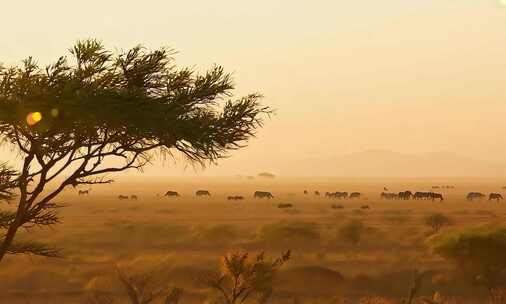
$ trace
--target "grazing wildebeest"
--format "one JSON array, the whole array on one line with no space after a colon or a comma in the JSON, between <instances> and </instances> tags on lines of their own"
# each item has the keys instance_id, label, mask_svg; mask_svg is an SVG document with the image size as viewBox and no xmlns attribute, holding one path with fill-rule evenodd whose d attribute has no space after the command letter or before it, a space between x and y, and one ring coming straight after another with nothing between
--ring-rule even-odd
<instances>
[{"instance_id":1,"label":"grazing wildebeest","mask_svg":"<svg viewBox=\"0 0 506 304\"><path fill-rule=\"evenodd\" d=\"M349 197L349 199L359 199L361 197L361 193L357 192L352 192Z\"/></svg>"},{"instance_id":2,"label":"grazing wildebeest","mask_svg":"<svg viewBox=\"0 0 506 304\"><path fill-rule=\"evenodd\" d=\"M469 192L466 198L468 201L472 201L476 199L480 200L486 197L486 195L482 193L476 192Z\"/></svg>"},{"instance_id":3,"label":"grazing wildebeest","mask_svg":"<svg viewBox=\"0 0 506 304\"><path fill-rule=\"evenodd\" d=\"M80 190L78 191L78 195L90 195L90 193L91 189L89 190Z\"/></svg>"},{"instance_id":4,"label":"grazing wildebeest","mask_svg":"<svg viewBox=\"0 0 506 304\"><path fill-rule=\"evenodd\" d=\"M254 194L254 198L263 198L261 199L265 198L270 199L275 197L271 194L273 193L262 191L256 191Z\"/></svg>"},{"instance_id":5,"label":"grazing wildebeest","mask_svg":"<svg viewBox=\"0 0 506 304\"><path fill-rule=\"evenodd\" d=\"M203 197L205 196L210 197L211 195L209 191L205 190L200 190L196 191L196 196L199 197Z\"/></svg>"},{"instance_id":6,"label":"grazing wildebeest","mask_svg":"<svg viewBox=\"0 0 506 304\"><path fill-rule=\"evenodd\" d=\"M361 209L370 209L370 206L368 205L363 205L362 204Z\"/></svg>"},{"instance_id":7,"label":"grazing wildebeest","mask_svg":"<svg viewBox=\"0 0 506 304\"><path fill-rule=\"evenodd\" d=\"M320 196L320 192L318 191L314 191L314 195L319 196Z\"/></svg>"},{"instance_id":8,"label":"grazing wildebeest","mask_svg":"<svg viewBox=\"0 0 506 304\"><path fill-rule=\"evenodd\" d=\"M412 198L413 194L411 191L405 191L403 192L399 192L398 195L398 199L403 200L408 200Z\"/></svg>"},{"instance_id":9,"label":"grazing wildebeest","mask_svg":"<svg viewBox=\"0 0 506 304\"><path fill-rule=\"evenodd\" d=\"M164 196L169 197L178 197L180 196L178 192L174 191L167 191Z\"/></svg>"},{"instance_id":10,"label":"grazing wildebeest","mask_svg":"<svg viewBox=\"0 0 506 304\"><path fill-rule=\"evenodd\" d=\"M242 200L245 198L242 196L228 196L227 199L230 200Z\"/></svg>"},{"instance_id":11,"label":"grazing wildebeest","mask_svg":"<svg viewBox=\"0 0 506 304\"><path fill-rule=\"evenodd\" d=\"M129 196L121 195L119 195L118 198L120 200L128 200L129 198Z\"/></svg>"},{"instance_id":12,"label":"grazing wildebeest","mask_svg":"<svg viewBox=\"0 0 506 304\"><path fill-rule=\"evenodd\" d=\"M398 194L394 193L390 193L382 192L380 196L381 199L391 200L396 199L398 198Z\"/></svg>"},{"instance_id":13,"label":"grazing wildebeest","mask_svg":"<svg viewBox=\"0 0 506 304\"><path fill-rule=\"evenodd\" d=\"M501 194L497 193L490 193L489 197L489 201L492 200L497 200L498 203L501 200L503 200L503 196Z\"/></svg>"},{"instance_id":14,"label":"grazing wildebeest","mask_svg":"<svg viewBox=\"0 0 506 304\"><path fill-rule=\"evenodd\" d=\"M430 192L429 194L429 198L433 200L434 201L436 199L440 199L438 200L443 201L443 197L442 194L438 193Z\"/></svg>"},{"instance_id":15,"label":"grazing wildebeest","mask_svg":"<svg viewBox=\"0 0 506 304\"><path fill-rule=\"evenodd\" d=\"M292 208L293 206L293 204L289 203L280 203L279 205L278 203L278 208L284 209L285 208Z\"/></svg>"},{"instance_id":16,"label":"grazing wildebeest","mask_svg":"<svg viewBox=\"0 0 506 304\"><path fill-rule=\"evenodd\" d=\"M328 198L340 199L344 199L348 198L348 192L332 192L334 193L327 192L325 196Z\"/></svg>"},{"instance_id":17,"label":"grazing wildebeest","mask_svg":"<svg viewBox=\"0 0 506 304\"><path fill-rule=\"evenodd\" d=\"M333 209L344 209L344 206L340 204L332 204L331 207Z\"/></svg>"},{"instance_id":18,"label":"grazing wildebeest","mask_svg":"<svg viewBox=\"0 0 506 304\"><path fill-rule=\"evenodd\" d=\"M136 195L131 195L130 198L132 200L138 200L138 196Z\"/></svg>"}]
</instances>

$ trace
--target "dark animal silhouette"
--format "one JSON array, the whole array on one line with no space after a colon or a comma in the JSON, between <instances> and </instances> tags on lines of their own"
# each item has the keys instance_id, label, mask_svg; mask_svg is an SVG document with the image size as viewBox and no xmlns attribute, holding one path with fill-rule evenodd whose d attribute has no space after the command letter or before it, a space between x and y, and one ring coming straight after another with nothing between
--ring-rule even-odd
<instances>
[{"instance_id":1,"label":"dark animal silhouette","mask_svg":"<svg viewBox=\"0 0 506 304\"><path fill-rule=\"evenodd\" d=\"M354 192L350 194L349 198L352 199L359 199L361 197L361 193L357 192Z\"/></svg>"},{"instance_id":2,"label":"dark animal silhouette","mask_svg":"<svg viewBox=\"0 0 506 304\"><path fill-rule=\"evenodd\" d=\"M320 196L320 192L318 191L314 191L314 195L319 196Z\"/></svg>"},{"instance_id":3,"label":"dark animal silhouette","mask_svg":"<svg viewBox=\"0 0 506 304\"><path fill-rule=\"evenodd\" d=\"M209 191L205 190L200 190L196 191L196 196L199 197L203 197L205 196L210 197L211 195Z\"/></svg>"},{"instance_id":4,"label":"dark animal silhouette","mask_svg":"<svg viewBox=\"0 0 506 304\"><path fill-rule=\"evenodd\" d=\"M380 194L380 198L382 199L389 200L393 200L398 198L398 194L394 193L391 193L383 192Z\"/></svg>"},{"instance_id":5,"label":"dark animal silhouette","mask_svg":"<svg viewBox=\"0 0 506 304\"><path fill-rule=\"evenodd\" d=\"M121 195L119 195L118 198L120 200L128 200L129 198L129 196Z\"/></svg>"},{"instance_id":6,"label":"dark animal silhouette","mask_svg":"<svg viewBox=\"0 0 506 304\"><path fill-rule=\"evenodd\" d=\"M228 196L227 199L230 200L242 200L245 198L242 196Z\"/></svg>"},{"instance_id":7,"label":"dark animal silhouette","mask_svg":"<svg viewBox=\"0 0 506 304\"><path fill-rule=\"evenodd\" d=\"M164 196L169 197L178 197L180 196L178 192L174 191L167 191Z\"/></svg>"},{"instance_id":8,"label":"dark animal silhouette","mask_svg":"<svg viewBox=\"0 0 506 304\"><path fill-rule=\"evenodd\" d=\"M415 192L414 196L413 194L413 199L415 200L426 199L430 199L431 197L430 192Z\"/></svg>"},{"instance_id":9,"label":"dark animal silhouette","mask_svg":"<svg viewBox=\"0 0 506 304\"><path fill-rule=\"evenodd\" d=\"M256 191L254 194L254 198L260 198L262 199L264 198L271 199L275 197L271 194L273 193L262 191Z\"/></svg>"},{"instance_id":10,"label":"dark animal silhouette","mask_svg":"<svg viewBox=\"0 0 506 304\"><path fill-rule=\"evenodd\" d=\"M292 208L293 206L293 204L289 203L280 203L282 204L278 204L278 208L282 209L287 208Z\"/></svg>"},{"instance_id":11,"label":"dark animal silhouette","mask_svg":"<svg viewBox=\"0 0 506 304\"><path fill-rule=\"evenodd\" d=\"M409 200L413 197L413 193L410 191L405 191L403 192L399 192L398 195L398 199L403 200Z\"/></svg>"},{"instance_id":12,"label":"dark animal silhouette","mask_svg":"<svg viewBox=\"0 0 506 304\"><path fill-rule=\"evenodd\" d=\"M486 195L482 193L476 192L469 192L466 198L469 201L480 200L486 197Z\"/></svg>"},{"instance_id":13,"label":"dark animal silhouette","mask_svg":"<svg viewBox=\"0 0 506 304\"><path fill-rule=\"evenodd\" d=\"M440 199L438 200L443 201L443 195L439 193L430 192L429 194L429 198L433 200L433 201L437 199Z\"/></svg>"},{"instance_id":14,"label":"dark animal silhouette","mask_svg":"<svg viewBox=\"0 0 506 304\"><path fill-rule=\"evenodd\" d=\"M90 191L92 190L79 190L78 193L78 195L90 195Z\"/></svg>"},{"instance_id":15,"label":"dark animal silhouette","mask_svg":"<svg viewBox=\"0 0 506 304\"><path fill-rule=\"evenodd\" d=\"M490 193L489 197L489 201L492 200L496 200L498 202L501 200L503 200L503 196L501 194L497 193Z\"/></svg>"},{"instance_id":16,"label":"dark animal silhouette","mask_svg":"<svg viewBox=\"0 0 506 304\"><path fill-rule=\"evenodd\" d=\"M131 195L130 198L132 200L138 200L138 196L136 195Z\"/></svg>"},{"instance_id":17,"label":"dark animal silhouette","mask_svg":"<svg viewBox=\"0 0 506 304\"><path fill-rule=\"evenodd\" d=\"M327 192L325 195L326 198L340 199L344 199L348 198L348 192L332 192L334 193Z\"/></svg>"},{"instance_id":18,"label":"dark animal silhouette","mask_svg":"<svg viewBox=\"0 0 506 304\"><path fill-rule=\"evenodd\" d=\"M309 194L308 193L307 189L306 191L305 189L303 193L305 194L303 195L305 195Z\"/></svg>"},{"instance_id":19,"label":"dark animal silhouette","mask_svg":"<svg viewBox=\"0 0 506 304\"><path fill-rule=\"evenodd\" d=\"M370 206L368 205L363 205L362 204L361 209L370 209Z\"/></svg>"}]
</instances>

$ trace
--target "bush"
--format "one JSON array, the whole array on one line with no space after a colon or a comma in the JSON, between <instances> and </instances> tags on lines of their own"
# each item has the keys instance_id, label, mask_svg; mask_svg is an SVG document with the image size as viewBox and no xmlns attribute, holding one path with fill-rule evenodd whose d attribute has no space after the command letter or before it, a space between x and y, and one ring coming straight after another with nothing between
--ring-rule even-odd
<instances>
[{"instance_id":1,"label":"bush","mask_svg":"<svg viewBox=\"0 0 506 304\"><path fill-rule=\"evenodd\" d=\"M260 241L270 245L281 246L285 248L290 248L304 246L310 246L319 244L321 240L321 236L317 226L313 223L301 222L287 222L283 221L278 223L267 225L261 228L259 235Z\"/></svg>"},{"instance_id":2,"label":"bush","mask_svg":"<svg viewBox=\"0 0 506 304\"><path fill-rule=\"evenodd\" d=\"M345 241L354 245L357 245L363 237L363 236L367 229L365 225L359 220L351 220L351 221L341 227L340 228L338 232L339 239Z\"/></svg>"},{"instance_id":3,"label":"bush","mask_svg":"<svg viewBox=\"0 0 506 304\"><path fill-rule=\"evenodd\" d=\"M424 218L425 225L431 228L433 234L438 233L443 226L447 226L453 224L453 222L450 218L443 214L439 213L436 213L429 215Z\"/></svg>"},{"instance_id":4,"label":"bush","mask_svg":"<svg viewBox=\"0 0 506 304\"><path fill-rule=\"evenodd\" d=\"M235 252L227 254L221 261L220 273L215 275L211 274L202 277L200 281L204 286L213 291L212 300L210 300L214 303L233 304L248 303L248 299L256 298L256 303L266 303L273 293L274 278L278 271L290 258L290 251L288 251L280 257L272 261L265 260L264 253L261 253L256 256L252 256L247 252Z\"/></svg>"},{"instance_id":5,"label":"bush","mask_svg":"<svg viewBox=\"0 0 506 304\"><path fill-rule=\"evenodd\" d=\"M486 286L490 292L496 290L504 280L506 267L506 228L473 228L464 231L449 233L434 237L428 241L434 252L447 259L456 263L459 270L462 271L471 279Z\"/></svg>"}]
</instances>

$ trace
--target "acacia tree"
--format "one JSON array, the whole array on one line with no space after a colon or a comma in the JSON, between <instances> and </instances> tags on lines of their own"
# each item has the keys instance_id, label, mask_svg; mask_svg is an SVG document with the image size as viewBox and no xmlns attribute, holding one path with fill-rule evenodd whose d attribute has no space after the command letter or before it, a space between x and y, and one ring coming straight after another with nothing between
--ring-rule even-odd
<instances>
[{"instance_id":1,"label":"acacia tree","mask_svg":"<svg viewBox=\"0 0 506 304\"><path fill-rule=\"evenodd\" d=\"M4 144L13 146L22 156L22 163L14 180L18 193L15 210L0 241L0 261L10 249L17 231L27 225L51 225L57 223L54 199L68 186L104 184L112 182L107 174L133 169L141 169L151 162L154 151L168 156L180 151L190 162L206 165L228 155L228 151L242 147L261 125L270 109L259 104L260 95L254 94L235 100L231 100L234 87L230 76L220 67L214 67L201 75L188 68L178 68L173 65L172 51L165 49L151 50L138 46L123 52L110 52L97 40L78 41L71 49L68 57L61 57L52 65L40 69L33 58L25 59L21 67L0 68L0 138Z\"/></svg>"}]
</instances>

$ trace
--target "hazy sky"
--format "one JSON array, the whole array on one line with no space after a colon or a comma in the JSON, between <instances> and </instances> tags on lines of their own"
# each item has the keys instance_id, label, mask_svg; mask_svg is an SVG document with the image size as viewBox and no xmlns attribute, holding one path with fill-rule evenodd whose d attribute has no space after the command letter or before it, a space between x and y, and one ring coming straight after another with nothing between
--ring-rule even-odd
<instances>
[{"instance_id":1,"label":"hazy sky","mask_svg":"<svg viewBox=\"0 0 506 304\"><path fill-rule=\"evenodd\" d=\"M45 64L61 55L78 39L92 37L100 38L108 47L126 48L142 43L149 47L169 46L178 50L177 63L204 69L216 63L235 73L238 95L259 91L266 95L264 102L274 107L278 112L245 150L236 152L218 168L209 169L205 174L232 174L243 172L273 171L281 174L288 169L275 163L292 159L295 166L306 159L326 159L336 156L371 149L388 150L411 154L442 152L501 163L506 154L506 6L495 0L385 0L349 1L265 0L137 1L89 0L83 2L53 0L49 1L2 1L0 62L15 64L31 54ZM182 171L168 166L162 169L152 169L147 172L174 174Z\"/></svg>"}]
</instances>

